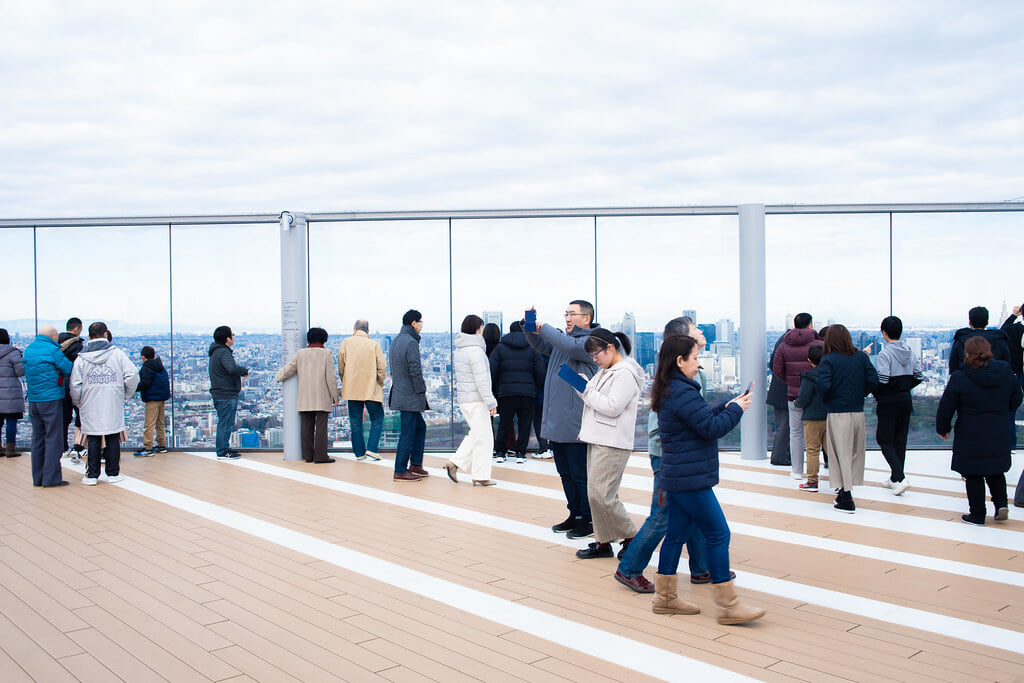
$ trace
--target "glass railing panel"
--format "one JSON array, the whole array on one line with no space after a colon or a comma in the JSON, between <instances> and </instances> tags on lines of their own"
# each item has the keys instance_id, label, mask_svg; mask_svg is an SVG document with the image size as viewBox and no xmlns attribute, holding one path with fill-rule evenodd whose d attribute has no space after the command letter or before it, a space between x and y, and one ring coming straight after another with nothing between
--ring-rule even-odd
<instances>
[{"instance_id":1,"label":"glass railing panel","mask_svg":"<svg viewBox=\"0 0 1024 683\"><path fill-rule=\"evenodd\" d=\"M174 352L173 399L175 447L214 449L217 421L210 394L208 352L216 326L229 325L235 336L234 354L236 361L249 369L240 394L233 444L236 448L280 447L284 395L274 377L282 363L280 273L280 244L277 224L267 225L216 225L172 226Z\"/></svg>"},{"instance_id":2,"label":"glass railing panel","mask_svg":"<svg viewBox=\"0 0 1024 683\"><path fill-rule=\"evenodd\" d=\"M423 414L427 424L427 449L452 449L451 419L452 415L450 361L450 307L448 225L446 221L403 221L310 223L309 228L309 296L311 325L323 326L330 335L327 346L336 354L341 341L352 333L355 321L361 318L369 321L371 337L380 343L387 358L391 342L400 331L403 314L410 309L421 311L424 326L421 335L421 357L430 409ZM330 438L334 447L349 449L351 436L346 405L340 405L329 420ZM400 414L387 409L391 380L389 367L384 392L385 422L381 448L395 449L400 429ZM367 416L364 420L364 430L370 429Z\"/></svg>"},{"instance_id":3,"label":"glass railing panel","mask_svg":"<svg viewBox=\"0 0 1024 683\"><path fill-rule=\"evenodd\" d=\"M879 331L880 320L889 314L890 279L889 274L889 214L858 214L854 215L769 215L766 220L766 309L768 332L766 342L769 355L795 314L809 312L818 331L828 324L841 323L849 329L854 343L859 349L871 344L871 354L877 356L881 339ZM872 447L875 421L873 396L867 398L865 408L869 436L868 445ZM768 408L768 447L772 444L775 422L774 409Z\"/></svg>"},{"instance_id":4,"label":"glass railing panel","mask_svg":"<svg viewBox=\"0 0 1024 683\"><path fill-rule=\"evenodd\" d=\"M460 220L452 223L452 243L453 332L457 333L465 316L473 313L499 326L504 337L513 321L523 320L526 308L536 307L538 321L565 330L564 313L569 302L578 299L594 302L594 224L591 218L550 219ZM456 406L455 443L459 443L466 432L466 426ZM535 450L539 447L532 429L528 449Z\"/></svg>"},{"instance_id":5,"label":"glass railing panel","mask_svg":"<svg viewBox=\"0 0 1024 683\"><path fill-rule=\"evenodd\" d=\"M614 331L624 331L634 340L634 357L645 369L648 377L637 418L635 449L646 450L651 381L665 323L674 318L685 315L692 318L704 333L708 343L701 355L709 402L720 402L736 394L739 381L740 355L738 340L739 306L738 235L735 217L688 217L603 218L598 221L597 284L601 322ZM719 441L721 448L739 448L740 436L736 428Z\"/></svg>"},{"instance_id":6,"label":"glass railing panel","mask_svg":"<svg viewBox=\"0 0 1024 683\"><path fill-rule=\"evenodd\" d=\"M985 306L989 312L989 328L998 328L1012 316L1012 308L1024 303L1024 288L1019 281L1020 259L1015 249L1024 226L1024 213L954 213L950 214L893 214L893 311L904 323L904 336L921 359L926 382L913 390L914 409L908 441L911 446L924 447L949 446L935 434L934 418L937 405L949 376L949 353L955 332L968 326L968 310L976 306ZM1017 441L1024 444L1024 426L1017 425Z\"/></svg>"},{"instance_id":7,"label":"glass railing panel","mask_svg":"<svg viewBox=\"0 0 1024 683\"><path fill-rule=\"evenodd\" d=\"M0 251L3 255L3 270L0 300L0 327L7 331L11 344L23 352L36 334L33 234L32 228L0 229ZM31 428L26 403L21 410L23 417L16 423L16 443L23 448L27 448L31 441ZM3 437L6 442L8 435L5 426Z\"/></svg>"},{"instance_id":8,"label":"glass railing panel","mask_svg":"<svg viewBox=\"0 0 1024 683\"><path fill-rule=\"evenodd\" d=\"M170 367L170 311L168 226L127 227L112 226L79 228L41 228L37 230L37 257L41 272L48 275L38 280L39 323L48 322L64 332L67 319L73 316L81 318L84 325L82 337L88 339L88 328L94 322L101 321L107 324L115 344L124 350L137 367L141 366L140 352L143 346L152 346L159 357ZM121 445L126 452L141 446L145 404L135 394L126 401L125 408L127 441Z\"/></svg>"}]
</instances>

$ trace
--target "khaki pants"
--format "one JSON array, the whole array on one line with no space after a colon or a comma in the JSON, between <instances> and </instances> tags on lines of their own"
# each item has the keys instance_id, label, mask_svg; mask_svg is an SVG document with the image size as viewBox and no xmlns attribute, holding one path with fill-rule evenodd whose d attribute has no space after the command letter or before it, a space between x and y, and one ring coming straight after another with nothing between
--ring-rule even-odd
<instances>
[{"instance_id":1,"label":"khaki pants","mask_svg":"<svg viewBox=\"0 0 1024 683\"><path fill-rule=\"evenodd\" d=\"M636 533L636 528L619 498L619 489L626 465L632 453L628 450L593 444L588 444L587 459L587 490L595 537L598 542L605 543L622 539L632 539Z\"/></svg>"},{"instance_id":2,"label":"khaki pants","mask_svg":"<svg viewBox=\"0 0 1024 683\"><path fill-rule=\"evenodd\" d=\"M819 458L821 447L825 444L827 420L804 420L803 425L805 447L807 483L818 484L819 470Z\"/></svg>"},{"instance_id":3,"label":"khaki pants","mask_svg":"<svg viewBox=\"0 0 1024 683\"><path fill-rule=\"evenodd\" d=\"M830 413L827 417L827 427L826 436L830 461L830 484L835 488L851 491L854 485L863 485L864 477L866 438L866 427L864 412L849 412L847 413Z\"/></svg>"},{"instance_id":4,"label":"khaki pants","mask_svg":"<svg viewBox=\"0 0 1024 683\"><path fill-rule=\"evenodd\" d=\"M155 428L156 444L161 447L166 447L165 419L165 401L147 401L145 404L145 415L143 436L144 446L147 450L152 450L154 443L152 436Z\"/></svg>"}]
</instances>

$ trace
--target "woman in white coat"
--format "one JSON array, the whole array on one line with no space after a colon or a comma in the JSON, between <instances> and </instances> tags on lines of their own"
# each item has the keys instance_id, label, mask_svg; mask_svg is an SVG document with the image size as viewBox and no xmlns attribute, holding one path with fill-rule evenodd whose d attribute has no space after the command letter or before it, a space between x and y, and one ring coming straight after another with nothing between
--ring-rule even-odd
<instances>
[{"instance_id":1,"label":"woman in white coat","mask_svg":"<svg viewBox=\"0 0 1024 683\"><path fill-rule=\"evenodd\" d=\"M495 485L491 477L493 438L490 417L496 414L497 402L492 393L489 365L485 351L486 346L482 333L484 325L481 317L469 314L463 321L460 333L456 336L453 363L458 403L469 427L469 432L453 456L444 466L451 480L458 484L457 473L460 469L470 473L474 485L483 486Z\"/></svg>"},{"instance_id":2,"label":"woman in white coat","mask_svg":"<svg viewBox=\"0 0 1024 683\"><path fill-rule=\"evenodd\" d=\"M587 457L587 488L596 542L577 552L577 557L584 559L612 557L611 541L622 540L620 556L637 532L619 497L619 489L625 468L633 449L639 396L644 383L644 372L634 360L628 357L631 347L628 336L620 332L612 333L602 328L592 330L584 346L601 369L591 378L582 394L584 405L579 438L588 444Z\"/></svg>"}]
</instances>

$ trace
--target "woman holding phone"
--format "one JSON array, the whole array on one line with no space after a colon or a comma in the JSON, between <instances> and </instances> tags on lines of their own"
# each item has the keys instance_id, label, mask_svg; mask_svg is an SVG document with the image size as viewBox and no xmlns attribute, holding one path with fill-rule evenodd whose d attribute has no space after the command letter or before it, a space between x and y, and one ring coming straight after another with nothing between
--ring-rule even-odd
<instances>
[{"instance_id":1,"label":"woman holding phone","mask_svg":"<svg viewBox=\"0 0 1024 683\"><path fill-rule=\"evenodd\" d=\"M671 335L665 339L659 352L658 369L652 388L651 408L657 412L663 450L660 475L660 493L666 494L668 510L668 529L661 549L652 610L659 614L697 614L700 607L677 597L677 570L683 544L694 525L705 535L713 596L718 609L718 623L726 625L747 623L763 616L766 611L739 603L729 569L730 529L712 488L719 483L718 440L736 426L751 403L749 391L722 405L711 407L701 395L699 382L695 381L700 366L697 341L689 336Z\"/></svg>"},{"instance_id":2,"label":"woman holding phone","mask_svg":"<svg viewBox=\"0 0 1024 683\"><path fill-rule=\"evenodd\" d=\"M623 541L620 556L637 532L619 497L619 489L625 468L633 449L639 396L645 380L644 370L629 356L631 348L628 336L620 332L612 333L603 328L595 328L585 342L584 348L600 368L581 393L584 404L579 439L587 443L587 490L596 541L576 553L582 559L612 557L611 541Z\"/></svg>"}]
</instances>

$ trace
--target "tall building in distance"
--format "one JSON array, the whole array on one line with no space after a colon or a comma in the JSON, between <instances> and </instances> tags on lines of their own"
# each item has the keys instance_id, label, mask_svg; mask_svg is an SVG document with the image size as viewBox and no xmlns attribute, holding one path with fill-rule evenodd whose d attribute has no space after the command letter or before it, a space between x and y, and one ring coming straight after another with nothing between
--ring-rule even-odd
<instances>
[{"instance_id":1,"label":"tall building in distance","mask_svg":"<svg viewBox=\"0 0 1024 683\"><path fill-rule=\"evenodd\" d=\"M703 332L707 344L712 344L716 342L718 338L717 335L717 326L713 324L700 324L696 326Z\"/></svg>"},{"instance_id":2,"label":"tall building in distance","mask_svg":"<svg viewBox=\"0 0 1024 683\"><path fill-rule=\"evenodd\" d=\"M661 340L661 334L653 332L637 332L635 342L633 355L635 361L649 373L653 373Z\"/></svg>"},{"instance_id":3,"label":"tall building in distance","mask_svg":"<svg viewBox=\"0 0 1024 683\"><path fill-rule=\"evenodd\" d=\"M636 319L634 314L630 312L625 312L623 318L620 331L625 334L629 338L631 347L635 350L637 347L637 342Z\"/></svg>"},{"instance_id":4,"label":"tall building in distance","mask_svg":"<svg viewBox=\"0 0 1024 683\"><path fill-rule=\"evenodd\" d=\"M687 317L696 324L698 321L696 311L695 309L684 309L681 313L681 317Z\"/></svg>"},{"instance_id":5,"label":"tall building in distance","mask_svg":"<svg viewBox=\"0 0 1024 683\"><path fill-rule=\"evenodd\" d=\"M719 319L716 324L716 341L719 343L732 344L735 331L734 321L727 319Z\"/></svg>"},{"instance_id":6,"label":"tall building in distance","mask_svg":"<svg viewBox=\"0 0 1024 683\"><path fill-rule=\"evenodd\" d=\"M485 325L492 323L498 326L499 330L504 334L506 331L503 325L503 313L500 311L483 311L482 317Z\"/></svg>"}]
</instances>

